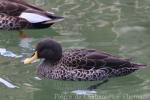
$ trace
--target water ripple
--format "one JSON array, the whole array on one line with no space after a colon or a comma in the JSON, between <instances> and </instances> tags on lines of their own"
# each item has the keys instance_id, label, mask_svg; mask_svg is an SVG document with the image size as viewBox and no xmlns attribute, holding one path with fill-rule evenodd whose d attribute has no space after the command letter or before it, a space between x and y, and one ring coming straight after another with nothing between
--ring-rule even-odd
<instances>
[{"instance_id":1,"label":"water ripple","mask_svg":"<svg viewBox=\"0 0 150 100\"><path fill-rule=\"evenodd\" d=\"M7 57L19 58L23 56L22 55L18 55L12 52L13 51L8 51L4 48L0 48L0 55Z\"/></svg>"},{"instance_id":2,"label":"water ripple","mask_svg":"<svg viewBox=\"0 0 150 100\"><path fill-rule=\"evenodd\" d=\"M6 87L11 88L20 88L18 86L14 85L11 83L7 81L2 78L0 78L0 83L3 83Z\"/></svg>"}]
</instances>

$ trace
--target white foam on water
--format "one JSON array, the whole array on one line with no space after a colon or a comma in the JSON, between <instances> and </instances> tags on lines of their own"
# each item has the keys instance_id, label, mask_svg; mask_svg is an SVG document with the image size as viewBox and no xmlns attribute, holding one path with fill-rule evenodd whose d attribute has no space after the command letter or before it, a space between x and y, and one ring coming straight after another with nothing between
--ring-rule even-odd
<instances>
[{"instance_id":1,"label":"white foam on water","mask_svg":"<svg viewBox=\"0 0 150 100\"><path fill-rule=\"evenodd\" d=\"M42 80L42 79L38 77L33 77L37 80Z\"/></svg>"},{"instance_id":2,"label":"white foam on water","mask_svg":"<svg viewBox=\"0 0 150 100\"><path fill-rule=\"evenodd\" d=\"M14 85L11 83L7 81L2 78L0 78L0 83L3 83L6 87L11 88L20 88L18 86Z\"/></svg>"},{"instance_id":3,"label":"white foam on water","mask_svg":"<svg viewBox=\"0 0 150 100\"><path fill-rule=\"evenodd\" d=\"M7 57L19 58L23 56L22 55L18 55L10 51L8 51L4 48L0 48L0 55Z\"/></svg>"},{"instance_id":4,"label":"white foam on water","mask_svg":"<svg viewBox=\"0 0 150 100\"><path fill-rule=\"evenodd\" d=\"M77 95L93 95L97 93L96 91L92 90L75 90L70 92L73 93Z\"/></svg>"},{"instance_id":5,"label":"white foam on water","mask_svg":"<svg viewBox=\"0 0 150 100\"><path fill-rule=\"evenodd\" d=\"M142 32L146 30L144 27L138 26L124 26L126 27L121 27L119 31L123 33L129 33L129 31L131 31Z\"/></svg>"}]
</instances>

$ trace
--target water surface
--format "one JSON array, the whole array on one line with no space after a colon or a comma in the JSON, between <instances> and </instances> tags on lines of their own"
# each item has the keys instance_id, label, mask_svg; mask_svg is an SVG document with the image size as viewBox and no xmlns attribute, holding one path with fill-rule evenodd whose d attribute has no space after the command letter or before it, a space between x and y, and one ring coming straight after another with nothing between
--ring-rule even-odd
<instances>
[{"instance_id":1,"label":"water surface","mask_svg":"<svg viewBox=\"0 0 150 100\"><path fill-rule=\"evenodd\" d=\"M30 2L46 9L54 12L58 15L61 15L65 17L65 21L55 24L52 28L41 30L24 30L29 37L25 39L20 39L15 31L10 32L6 31L1 31L0 34L0 93L0 99L5 100L149 100L150 98L150 67L149 69L150 61L150 1L148 0L27 0ZM147 64L147 68L138 71L125 77L123 77L112 79L107 83L101 86L95 91L86 91L86 88L91 85L98 83L99 82L76 82L68 81L46 80L42 80L38 78L35 72L35 66L40 62L37 62L31 65L23 65L22 61L32 53L36 44L42 39L48 37L50 37L58 41L62 44L63 48L92 48L100 50L124 57L131 58L136 62Z\"/></svg>"}]
</instances>

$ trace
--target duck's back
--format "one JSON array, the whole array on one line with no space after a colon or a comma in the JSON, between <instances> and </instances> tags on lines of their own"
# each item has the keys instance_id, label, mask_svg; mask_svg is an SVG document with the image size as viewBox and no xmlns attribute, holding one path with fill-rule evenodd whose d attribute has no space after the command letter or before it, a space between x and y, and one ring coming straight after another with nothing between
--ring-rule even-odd
<instances>
[{"instance_id":1,"label":"duck's back","mask_svg":"<svg viewBox=\"0 0 150 100\"><path fill-rule=\"evenodd\" d=\"M105 67L110 67L116 69L118 69L124 67L129 67L127 68L134 67L132 66L136 64L134 64L128 59L123 58L116 56L114 56L110 54L100 51L99 51L92 49L66 49L63 54L62 61L65 64L63 65L72 66L78 68L90 69L92 68L97 69Z\"/></svg>"},{"instance_id":2,"label":"duck's back","mask_svg":"<svg viewBox=\"0 0 150 100\"><path fill-rule=\"evenodd\" d=\"M16 2L15 2L8 0L1 0L0 3L0 9L1 7L0 13L2 13L12 16L18 16L24 11L28 8L27 7L23 5Z\"/></svg>"}]
</instances>

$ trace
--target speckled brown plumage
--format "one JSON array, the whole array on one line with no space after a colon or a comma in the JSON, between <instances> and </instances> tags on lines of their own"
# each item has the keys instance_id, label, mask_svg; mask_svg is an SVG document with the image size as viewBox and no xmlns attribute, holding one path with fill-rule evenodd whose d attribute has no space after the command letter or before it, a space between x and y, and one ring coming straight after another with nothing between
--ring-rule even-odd
<instances>
[{"instance_id":1,"label":"speckled brown plumage","mask_svg":"<svg viewBox=\"0 0 150 100\"><path fill-rule=\"evenodd\" d=\"M32 25L26 20L22 18L11 16L5 15L7 14L0 13L0 29L7 30L20 30L28 27Z\"/></svg>"},{"instance_id":2,"label":"speckled brown plumage","mask_svg":"<svg viewBox=\"0 0 150 100\"><path fill-rule=\"evenodd\" d=\"M22 0L0 0L0 29L7 30L20 30L25 28L28 29L45 28L47 28L54 24L57 21L53 21L53 20L60 19L63 17L59 17L49 13L46 11L42 9L29 4ZM21 18L20 16L23 12L27 12L32 14L32 13L41 15L51 19L53 22L52 23L42 24L45 22L34 23L30 22L26 19L25 18Z\"/></svg>"},{"instance_id":3,"label":"speckled brown plumage","mask_svg":"<svg viewBox=\"0 0 150 100\"><path fill-rule=\"evenodd\" d=\"M106 52L99 51L92 49L67 49L63 51L62 52L61 45L55 41L50 39L46 39L38 43L36 50L38 54L38 58L45 58L41 62L37 68L37 72L39 76L44 77L50 79L69 80L87 80L91 81L96 80L104 80L108 79L112 77L124 76L129 74L141 68L146 65L140 64L136 64L131 62L127 59L122 58L105 53Z\"/></svg>"}]
</instances>

